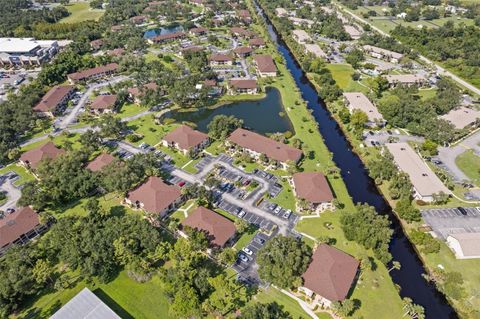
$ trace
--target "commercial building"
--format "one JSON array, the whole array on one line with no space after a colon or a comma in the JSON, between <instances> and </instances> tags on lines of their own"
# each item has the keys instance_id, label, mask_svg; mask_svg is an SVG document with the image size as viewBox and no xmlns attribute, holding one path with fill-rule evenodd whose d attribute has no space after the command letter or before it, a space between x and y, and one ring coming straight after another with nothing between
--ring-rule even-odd
<instances>
[{"instance_id":1,"label":"commercial building","mask_svg":"<svg viewBox=\"0 0 480 319\"><path fill-rule=\"evenodd\" d=\"M446 114L441 116L442 119L446 120L452 124L458 129L462 129L468 126L472 126L476 124L480 118L480 111L465 107L462 107L452 110Z\"/></svg>"},{"instance_id":2,"label":"commercial building","mask_svg":"<svg viewBox=\"0 0 480 319\"><path fill-rule=\"evenodd\" d=\"M304 44L308 43L312 41L312 39L308 33L306 31L298 29L296 29L292 31L293 37L296 42L300 44Z\"/></svg>"},{"instance_id":3,"label":"commercial building","mask_svg":"<svg viewBox=\"0 0 480 319\"><path fill-rule=\"evenodd\" d=\"M237 145L242 148L253 156L257 158L263 153L269 159L279 162L284 168L288 167L289 162L296 164L299 162L303 155L302 151L293 147L248 130L240 128L237 128L226 140L231 144Z\"/></svg>"},{"instance_id":4,"label":"commercial building","mask_svg":"<svg viewBox=\"0 0 480 319\"><path fill-rule=\"evenodd\" d=\"M381 48L369 45L365 45L364 44L363 49L365 52L373 57L386 60L391 62L393 63L397 63L402 59L403 55L399 53Z\"/></svg>"},{"instance_id":5,"label":"commercial building","mask_svg":"<svg viewBox=\"0 0 480 319\"><path fill-rule=\"evenodd\" d=\"M182 227L186 226L196 230L205 232L207 238L211 246L216 247L223 247L236 235L236 229L235 225L232 221L217 213L209 209L200 206L191 213L189 215L186 219L181 222Z\"/></svg>"},{"instance_id":6,"label":"commercial building","mask_svg":"<svg viewBox=\"0 0 480 319\"><path fill-rule=\"evenodd\" d=\"M71 98L75 91L75 87L71 85L64 86L56 86L51 89L43 96L41 100L37 105L33 107L33 111L42 116L52 117L56 114L61 112L66 106L69 99Z\"/></svg>"},{"instance_id":7,"label":"commercial building","mask_svg":"<svg viewBox=\"0 0 480 319\"><path fill-rule=\"evenodd\" d=\"M432 202L434 199L434 195L438 194L442 192L446 194L451 194L450 191L412 148L406 143L387 143L385 146L392 155L396 164L399 169L407 174L413 186L414 194L414 198L428 202Z\"/></svg>"},{"instance_id":8,"label":"commercial building","mask_svg":"<svg viewBox=\"0 0 480 319\"><path fill-rule=\"evenodd\" d=\"M255 55L254 57L254 61L258 75L261 77L275 77L277 74L277 68L274 62L272 57L269 55Z\"/></svg>"},{"instance_id":9,"label":"commercial building","mask_svg":"<svg viewBox=\"0 0 480 319\"><path fill-rule=\"evenodd\" d=\"M385 76L390 86L395 86L399 84L408 85L406 86L416 85L420 87L426 85L427 81L426 77L420 74L390 74Z\"/></svg>"},{"instance_id":10,"label":"commercial building","mask_svg":"<svg viewBox=\"0 0 480 319\"><path fill-rule=\"evenodd\" d=\"M312 303L321 307L330 307L332 302L345 300L348 295L357 274L359 263L356 259L340 250L325 244L320 244L316 249L312 257L312 260L306 271L302 276L304 283L299 289L312 299Z\"/></svg>"},{"instance_id":11,"label":"commercial building","mask_svg":"<svg viewBox=\"0 0 480 319\"><path fill-rule=\"evenodd\" d=\"M332 202L334 198L332 191L326 178L321 172L300 172L293 175L294 190L297 198L301 199L306 201L309 207L307 209L319 212L328 209L334 209Z\"/></svg>"},{"instance_id":12,"label":"commercial building","mask_svg":"<svg viewBox=\"0 0 480 319\"><path fill-rule=\"evenodd\" d=\"M41 65L40 64L49 60L59 51L59 45L57 41L53 40L36 40L32 38L0 38L0 65L5 66Z\"/></svg>"},{"instance_id":13,"label":"commercial building","mask_svg":"<svg viewBox=\"0 0 480 319\"><path fill-rule=\"evenodd\" d=\"M9 247L14 244L24 244L36 237L46 230L47 226L40 224L38 214L29 207L24 207L12 213L6 214L0 211L0 255L6 252Z\"/></svg>"},{"instance_id":14,"label":"commercial building","mask_svg":"<svg viewBox=\"0 0 480 319\"><path fill-rule=\"evenodd\" d=\"M447 238L447 243L454 253L457 259L469 259L480 258L480 232L475 232L473 233L454 233L450 234Z\"/></svg>"},{"instance_id":15,"label":"commercial building","mask_svg":"<svg viewBox=\"0 0 480 319\"><path fill-rule=\"evenodd\" d=\"M73 84L83 81L87 81L102 78L114 74L117 70L119 66L117 63L111 63L106 65L88 69L81 71L73 73L67 75L68 80Z\"/></svg>"},{"instance_id":16,"label":"commercial building","mask_svg":"<svg viewBox=\"0 0 480 319\"><path fill-rule=\"evenodd\" d=\"M48 142L43 145L28 151L22 154L19 159L21 164L26 167L30 169L36 169L40 162L47 159L52 160L65 153L64 149L57 148L53 142Z\"/></svg>"},{"instance_id":17,"label":"commercial building","mask_svg":"<svg viewBox=\"0 0 480 319\"><path fill-rule=\"evenodd\" d=\"M183 201L183 197L179 189L175 186L164 183L162 179L155 176L151 176L142 184L133 190L129 191L125 199L125 202L135 208L144 210L146 212L156 214L162 217L177 208Z\"/></svg>"},{"instance_id":18,"label":"commercial building","mask_svg":"<svg viewBox=\"0 0 480 319\"><path fill-rule=\"evenodd\" d=\"M343 94L347 106L351 114L355 110L359 110L363 112L368 116L368 120L367 125L372 127L377 126L383 126L386 122L383 117L374 104L370 102L370 101L363 93L359 92L348 92Z\"/></svg>"},{"instance_id":19,"label":"commercial building","mask_svg":"<svg viewBox=\"0 0 480 319\"><path fill-rule=\"evenodd\" d=\"M230 95L231 94L254 94L258 93L258 90L257 81L252 79L231 79L228 83L228 87Z\"/></svg>"},{"instance_id":20,"label":"commercial building","mask_svg":"<svg viewBox=\"0 0 480 319\"><path fill-rule=\"evenodd\" d=\"M181 151L186 155L191 151L197 153L202 150L207 146L209 142L209 138L207 134L201 132L193 129L186 125L182 125L177 128L165 136L162 141L163 145L167 147L172 147L177 149Z\"/></svg>"},{"instance_id":21,"label":"commercial building","mask_svg":"<svg viewBox=\"0 0 480 319\"><path fill-rule=\"evenodd\" d=\"M122 319L117 314L104 303L92 292L87 288L84 289L49 318L52 319Z\"/></svg>"}]
</instances>

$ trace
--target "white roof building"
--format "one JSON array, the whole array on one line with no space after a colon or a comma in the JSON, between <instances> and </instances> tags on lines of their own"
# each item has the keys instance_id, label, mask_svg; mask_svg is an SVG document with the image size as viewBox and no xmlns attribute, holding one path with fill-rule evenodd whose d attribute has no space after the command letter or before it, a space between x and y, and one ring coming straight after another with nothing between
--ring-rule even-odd
<instances>
[{"instance_id":1,"label":"white roof building","mask_svg":"<svg viewBox=\"0 0 480 319\"><path fill-rule=\"evenodd\" d=\"M315 56L318 57L326 59L328 59L328 55L322 50L318 44L304 44L306 52L311 53Z\"/></svg>"},{"instance_id":2,"label":"white roof building","mask_svg":"<svg viewBox=\"0 0 480 319\"><path fill-rule=\"evenodd\" d=\"M387 143L385 145L392 155L396 164L399 169L408 175L414 189L414 197L427 202L433 202L433 195L442 192L447 194L451 194L451 192L441 181L413 149L406 143Z\"/></svg>"},{"instance_id":3,"label":"white roof building","mask_svg":"<svg viewBox=\"0 0 480 319\"><path fill-rule=\"evenodd\" d=\"M368 53L374 57L378 58L387 59L393 62L398 62L403 56L403 54L388 50L374 46L368 45L363 45L363 50Z\"/></svg>"},{"instance_id":4,"label":"white roof building","mask_svg":"<svg viewBox=\"0 0 480 319\"><path fill-rule=\"evenodd\" d=\"M279 7L280 8L276 8L275 11L277 15L277 16L282 17L287 16L288 14L287 10L283 8Z\"/></svg>"},{"instance_id":5,"label":"white roof building","mask_svg":"<svg viewBox=\"0 0 480 319\"><path fill-rule=\"evenodd\" d=\"M389 85L404 84L409 85L416 84L420 85L424 83L427 81L426 77L420 74L390 74L385 76L388 81Z\"/></svg>"},{"instance_id":6,"label":"white roof building","mask_svg":"<svg viewBox=\"0 0 480 319\"><path fill-rule=\"evenodd\" d=\"M309 34L305 31L300 29L296 29L292 31L294 39L300 44L304 44L308 42L312 41L312 39Z\"/></svg>"},{"instance_id":7,"label":"white roof building","mask_svg":"<svg viewBox=\"0 0 480 319\"><path fill-rule=\"evenodd\" d=\"M314 23L314 21L313 20L305 19L294 17L289 17L289 20L295 25L299 26L304 25L308 25L308 27L311 27Z\"/></svg>"},{"instance_id":8,"label":"white roof building","mask_svg":"<svg viewBox=\"0 0 480 319\"><path fill-rule=\"evenodd\" d=\"M477 233L454 233L450 234L447 238L447 243L454 253L457 259L467 259L480 258L480 233L476 232Z\"/></svg>"},{"instance_id":9,"label":"white roof building","mask_svg":"<svg viewBox=\"0 0 480 319\"><path fill-rule=\"evenodd\" d=\"M375 106L363 93L359 92L348 92L342 94L347 102L348 106L351 113L355 110L360 110L364 112L368 117L370 126L374 126L378 123L384 124L385 121L382 115Z\"/></svg>"},{"instance_id":10,"label":"white roof building","mask_svg":"<svg viewBox=\"0 0 480 319\"><path fill-rule=\"evenodd\" d=\"M458 129L462 129L469 125L474 124L480 117L480 111L472 109L465 107L460 107L460 108L452 110L446 114L441 116L441 118L448 121L454 125Z\"/></svg>"},{"instance_id":11,"label":"white roof building","mask_svg":"<svg viewBox=\"0 0 480 319\"><path fill-rule=\"evenodd\" d=\"M344 25L344 27L345 31L349 34L352 39L359 39L362 33L362 32L358 30L358 29L351 25Z\"/></svg>"},{"instance_id":12,"label":"white roof building","mask_svg":"<svg viewBox=\"0 0 480 319\"><path fill-rule=\"evenodd\" d=\"M52 57L58 50L59 46L57 40L36 40L32 38L0 38L0 65L8 65L33 64L37 65L47 59Z\"/></svg>"},{"instance_id":13,"label":"white roof building","mask_svg":"<svg viewBox=\"0 0 480 319\"><path fill-rule=\"evenodd\" d=\"M105 304L92 292L87 288L85 288L54 314L50 319L122 319Z\"/></svg>"}]
</instances>

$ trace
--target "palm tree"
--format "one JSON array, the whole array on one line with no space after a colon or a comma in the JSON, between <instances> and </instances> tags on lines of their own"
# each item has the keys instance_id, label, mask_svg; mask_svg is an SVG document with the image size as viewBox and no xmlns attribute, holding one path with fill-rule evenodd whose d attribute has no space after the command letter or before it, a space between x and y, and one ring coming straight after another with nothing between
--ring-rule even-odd
<instances>
[{"instance_id":1,"label":"palm tree","mask_svg":"<svg viewBox=\"0 0 480 319\"><path fill-rule=\"evenodd\" d=\"M401 263L397 261L393 261L392 263L392 267L387 271L389 272L393 270L400 270L401 268Z\"/></svg>"}]
</instances>

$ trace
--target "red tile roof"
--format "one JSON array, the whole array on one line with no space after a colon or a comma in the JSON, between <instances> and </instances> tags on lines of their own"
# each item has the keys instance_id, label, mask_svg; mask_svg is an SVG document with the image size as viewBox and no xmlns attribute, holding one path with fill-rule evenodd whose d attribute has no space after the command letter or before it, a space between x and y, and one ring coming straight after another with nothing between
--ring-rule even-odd
<instances>
[{"instance_id":1,"label":"red tile roof","mask_svg":"<svg viewBox=\"0 0 480 319\"><path fill-rule=\"evenodd\" d=\"M172 185L168 185L163 182L161 178L155 176L151 176L145 182L135 189L127 193L127 198L133 203L138 202L143 204L143 210L153 213L159 213L165 210L169 205L173 203L181 197L181 193L179 189Z\"/></svg>"},{"instance_id":2,"label":"red tile roof","mask_svg":"<svg viewBox=\"0 0 480 319\"><path fill-rule=\"evenodd\" d=\"M256 64L259 71L263 73L270 73L277 72L277 69L275 64L271 56L269 55L255 55L254 58Z\"/></svg>"},{"instance_id":3,"label":"red tile roof","mask_svg":"<svg viewBox=\"0 0 480 319\"><path fill-rule=\"evenodd\" d=\"M182 149L187 150L200 144L207 140L208 140L208 135L199 131L193 129L186 125L182 125L177 128L171 132L166 135L163 139L169 143L176 143Z\"/></svg>"},{"instance_id":4,"label":"red tile roof","mask_svg":"<svg viewBox=\"0 0 480 319\"><path fill-rule=\"evenodd\" d=\"M257 88L257 82L256 80L246 79L233 79L229 81L229 85L236 89L253 89Z\"/></svg>"},{"instance_id":5,"label":"red tile roof","mask_svg":"<svg viewBox=\"0 0 480 319\"><path fill-rule=\"evenodd\" d=\"M249 41L249 45L254 47L263 46L265 45L265 41L263 39L259 38L254 38Z\"/></svg>"},{"instance_id":6,"label":"red tile roof","mask_svg":"<svg viewBox=\"0 0 480 319\"><path fill-rule=\"evenodd\" d=\"M117 95L99 95L94 99L90 105L91 110L92 109L112 109L117 101Z\"/></svg>"},{"instance_id":7,"label":"red tile roof","mask_svg":"<svg viewBox=\"0 0 480 319\"><path fill-rule=\"evenodd\" d=\"M233 58L231 56L223 54L212 54L209 58L210 61L220 62L224 62L233 61Z\"/></svg>"},{"instance_id":8,"label":"red tile roof","mask_svg":"<svg viewBox=\"0 0 480 319\"><path fill-rule=\"evenodd\" d=\"M322 173L316 172L301 172L293 174L293 180L295 187L295 191L298 197L305 199L309 202L314 203L331 202L334 198L326 177Z\"/></svg>"},{"instance_id":9,"label":"red tile roof","mask_svg":"<svg viewBox=\"0 0 480 319\"><path fill-rule=\"evenodd\" d=\"M221 215L211 210L204 207L198 207L184 220L182 221L182 225L190 227L207 233L207 237L212 245L223 247L231 237L235 236L236 228L233 222Z\"/></svg>"},{"instance_id":10,"label":"red tile roof","mask_svg":"<svg viewBox=\"0 0 480 319\"><path fill-rule=\"evenodd\" d=\"M298 162L302 156L302 151L293 147L266 137L262 135L240 128L232 133L228 138L229 141L238 145L244 148L249 149L255 152L265 154L268 158L279 161L284 163L288 161Z\"/></svg>"},{"instance_id":11,"label":"red tile roof","mask_svg":"<svg viewBox=\"0 0 480 319\"><path fill-rule=\"evenodd\" d=\"M97 172L102 170L102 169L110 164L115 161L115 157L107 153L102 153L102 154L98 156L87 165L86 168L94 172Z\"/></svg>"},{"instance_id":12,"label":"red tile roof","mask_svg":"<svg viewBox=\"0 0 480 319\"><path fill-rule=\"evenodd\" d=\"M158 85L154 82L151 82L144 85L140 88L141 87L136 87L128 88L127 91L132 95L135 97L138 97L143 95L145 91L150 90L154 91L158 89Z\"/></svg>"},{"instance_id":13,"label":"red tile roof","mask_svg":"<svg viewBox=\"0 0 480 319\"><path fill-rule=\"evenodd\" d=\"M175 32L167 34L155 36L156 37L151 38L151 41L156 42L160 42L168 40L173 40L179 38L181 38L185 36L185 33L180 31L179 32Z\"/></svg>"},{"instance_id":14,"label":"red tile roof","mask_svg":"<svg viewBox=\"0 0 480 319\"><path fill-rule=\"evenodd\" d=\"M75 87L71 85L65 86L56 86L51 89L45 94L41 100L33 109L34 111L39 112L53 112L63 99L73 91Z\"/></svg>"},{"instance_id":15,"label":"red tile roof","mask_svg":"<svg viewBox=\"0 0 480 319\"><path fill-rule=\"evenodd\" d=\"M189 32L195 34L200 34L208 32L208 29L207 29L203 27L196 27L191 29L190 28Z\"/></svg>"},{"instance_id":16,"label":"red tile roof","mask_svg":"<svg viewBox=\"0 0 480 319\"><path fill-rule=\"evenodd\" d=\"M233 50L235 53L241 55L251 53L253 51L252 48L245 46L241 46L243 47L238 47Z\"/></svg>"},{"instance_id":17,"label":"red tile roof","mask_svg":"<svg viewBox=\"0 0 480 319\"><path fill-rule=\"evenodd\" d=\"M0 221L0 248L12 243L20 237L20 236L29 232L39 225L39 218L37 213L33 211L30 207L24 207L13 213L5 215Z\"/></svg>"},{"instance_id":18,"label":"red tile roof","mask_svg":"<svg viewBox=\"0 0 480 319\"><path fill-rule=\"evenodd\" d=\"M28 164L32 168L36 168L41 161L45 159L54 159L66 152L62 149L57 148L53 142L48 142L48 143L26 152L21 155L20 160L21 161Z\"/></svg>"},{"instance_id":19,"label":"red tile roof","mask_svg":"<svg viewBox=\"0 0 480 319\"><path fill-rule=\"evenodd\" d=\"M67 75L69 79L77 81L90 78L91 77L100 74L109 72L113 72L117 70L119 66L117 63L111 63L104 66L101 66L85 70L78 72L72 73Z\"/></svg>"},{"instance_id":20,"label":"red tile roof","mask_svg":"<svg viewBox=\"0 0 480 319\"><path fill-rule=\"evenodd\" d=\"M355 278L359 264L357 260L344 252L326 244L320 244L313 255L312 260L307 270L303 275L304 282L303 286L323 297L331 301L341 301L346 298Z\"/></svg>"}]
</instances>

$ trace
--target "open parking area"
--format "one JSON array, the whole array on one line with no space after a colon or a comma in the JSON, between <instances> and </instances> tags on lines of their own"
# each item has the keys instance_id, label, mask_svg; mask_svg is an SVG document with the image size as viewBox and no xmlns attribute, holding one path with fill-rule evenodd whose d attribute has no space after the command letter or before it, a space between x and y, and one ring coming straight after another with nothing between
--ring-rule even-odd
<instances>
[{"instance_id":1,"label":"open parking area","mask_svg":"<svg viewBox=\"0 0 480 319\"><path fill-rule=\"evenodd\" d=\"M422 210L421 213L425 223L429 225L438 238L445 240L448 235L453 233L476 232L480 232L480 207L474 208L458 207L460 208L443 208Z\"/></svg>"},{"instance_id":2,"label":"open parking area","mask_svg":"<svg viewBox=\"0 0 480 319\"><path fill-rule=\"evenodd\" d=\"M264 230L269 233L273 231L275 224L272 222L261 216L259 216L251 212L245 210L240 207L229 202L221 198L218 203L218 207L224 210L232 215L243 219L249 223L254 225Z\"/></svg>"}]
</instances>

